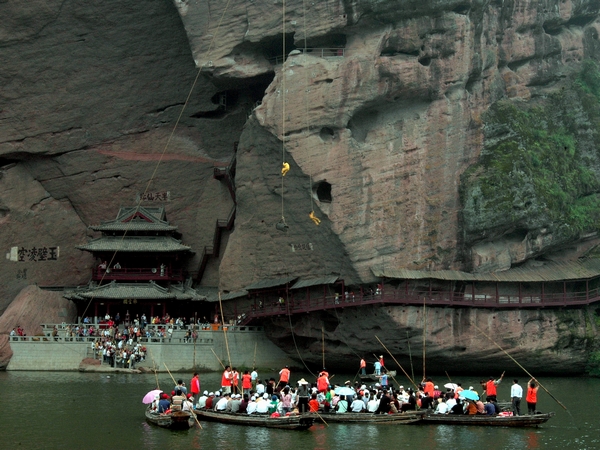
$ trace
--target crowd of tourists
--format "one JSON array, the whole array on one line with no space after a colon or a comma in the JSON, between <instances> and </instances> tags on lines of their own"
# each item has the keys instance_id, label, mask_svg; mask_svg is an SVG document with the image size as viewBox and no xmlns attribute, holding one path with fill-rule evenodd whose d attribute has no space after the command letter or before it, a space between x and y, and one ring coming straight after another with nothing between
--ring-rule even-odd
<instances>
[{"instance_id":1,"label":"crowd of tourists","mask_svg":"<svg viewBox=\"0 0 600 450\"><path fill-rule=\"evenodd\" d=\"M279 373L279 380L272 377L263 381L255 370L241 373L234 367L226 366L221 378L221 386L217 390L200 392L200 382L197 372L192 379L190 391L180 379L170 396L164 392L154 407L160 412L159 401L163 399L163 407L176 403L175 397L182 397L188 402L189 408L248 414L260 414L276 416L307 413L334 414L355 413L391 414L427 409L431 414L452 414L521 415L520 405L523 389L515 378L511 387L511 411L502 410L497 401L497 386L503 381L504 373L497 380L493 377L481 381L481 394L472 386L464 390L460 383L446 383L443 391L428 377L412 387L399 386L398 390L386 381L387 373L384 366L379 381L369 386L348 380L340 385L332 384L328 372L324 369L318 373L313 383L302 378L295 383L291 382L291 371L286 365ZM536 410L538 383L533 378L527 383L526 400L529 414L535 414Z\"/></svg>"}]
</instances>

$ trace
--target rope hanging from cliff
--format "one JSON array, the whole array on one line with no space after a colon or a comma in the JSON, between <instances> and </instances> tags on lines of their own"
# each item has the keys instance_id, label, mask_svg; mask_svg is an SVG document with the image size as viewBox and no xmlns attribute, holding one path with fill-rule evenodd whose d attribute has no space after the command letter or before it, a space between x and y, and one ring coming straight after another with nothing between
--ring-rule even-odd
<instances>
[{"instance_id":1,"label":"rope hanging from cliff","mask_svg":"<svg viewBox=\"0 0 600 450\"><path fill-rule=\"evenodd\" d=\"M282 84L281 94L282 102L282 122L281 131L282 153L281 185L281 220L279 229L282 231L286 231L288 227L285 221L284 212L284 178L290 169L290 165L286 162L285 141L285 134L286 96L285 70L286 50L286 25L285 21L286 13L286 2L283 0L282 5L282 66L281 70Z\"/></svg>"},{"instance_id":2,"label":"rope hanging from cliff","mask_svg":"<svg viewBox=\"0 0 600 450\"><path fill-rule=\"evenodd\" d=\"M305 66L304 74L305 76L304 107L305 111L305 127L307 131L307 138L310 137L309 112L308 101L309 84L308 71ZM309 167L309 193L311 209L310 210L309 217L317 226L322 222L315 214L313 196L313 189L312 172ZM303 0L303 15L304 37L304 56L307 56L307 36L306 13L306 9L305 0Z\"/></svg>"},{"instance_id":3,"label":"rope hanging from cliff","mask_svg":"<svg viewBox=\"0 0 600 450\"><path fill-rule=\"evenodd\" d=\"M137 214L141 206L141 202L148 192L160 165L178 127L184 112L189 103L191 97L202 71L202 65L197 71L196 75L187 95L186 99L182 107L175 123L168 138L147 184L136 205L136 208L134 214ZM210 56L217 36L226 13L227 13L231 0L227 0L226 4L206 53L207 59L210 62ZM95 298L95 295L92 295L81 316L84 317L92 302ZM115 260L118 250L116 250L108 263L107 267L111 267L114 260ZM99 285L103 283L105 277L107 273L106 270L102 275ZM121 238L121 244L127 235L128 230L126 229Z\"/></svg>"}]
</instances>

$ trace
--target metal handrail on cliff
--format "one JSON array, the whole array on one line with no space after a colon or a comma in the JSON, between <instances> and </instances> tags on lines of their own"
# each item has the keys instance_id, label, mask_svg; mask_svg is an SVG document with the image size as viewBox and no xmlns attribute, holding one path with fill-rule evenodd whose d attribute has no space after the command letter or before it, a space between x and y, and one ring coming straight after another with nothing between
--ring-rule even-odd
<instances>
[{"instance_id":1,"label":"metal handrail on cliff","mask_svg":"<svg viewBox=\"0 0 600 450\"><path fill-rule=\"evenodd\" d=\"M322 58L341 57L345 57L346 55L347 49L343 47L332 47L328 48L298 48L293 51L299 51L300 53ZM281 56L277 56L272 58L268 58L269 62L275 65L279 65L283 63L288 58Z\"/></svg>"}]
</instances>

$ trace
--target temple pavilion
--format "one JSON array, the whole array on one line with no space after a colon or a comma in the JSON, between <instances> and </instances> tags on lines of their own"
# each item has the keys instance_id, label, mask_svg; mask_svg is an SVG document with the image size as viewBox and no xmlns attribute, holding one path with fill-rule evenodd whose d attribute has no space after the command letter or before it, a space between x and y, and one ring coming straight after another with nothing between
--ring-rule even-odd
<instances>
[{"instance_id":1,"label":"temple pavilion","mask_svg":"<svg viewBox=\"0 0 600 450\"><path fill-rule=\"evenodd\" d=\"M123 320L128 315L133 319L136 315L161 316L168 314L173 317L186 316L192 309L188 303L207 299L191 287L192 279L185 271L186 264L194 253L189 246L182 244L181 236L176 227L168 222L164 207L122 207L114 220L88 227L102 235L76 248L92 253L96 259L89 284L68 292L64 295L78 304L79 315L86 316L103 317L107 314L114 316L118 313Z\"/></svg>"}]
</instances>

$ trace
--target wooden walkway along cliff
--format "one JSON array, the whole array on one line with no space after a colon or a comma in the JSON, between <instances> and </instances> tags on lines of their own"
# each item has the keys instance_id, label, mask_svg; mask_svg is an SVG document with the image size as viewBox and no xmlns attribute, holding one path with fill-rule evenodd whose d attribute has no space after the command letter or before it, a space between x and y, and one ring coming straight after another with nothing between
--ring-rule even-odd
<instances>
[{"instance_id":1,"label":"wooden walkway along cliff","mask_svg":"<svg viewBox=\"0 0 600 450\"><path fill-rule=\"evenodd\" d=\"M530 296L508 295L473 295L469 293L447 292L435 292L423 291L406 293L402 288L369 295L361 294L353 294L333 296L326 296L318 298L299 298L291 296L284 304L276 303L267 304L255 303L249 311L244 311L245 316L241 324L245 325L258 318L281 315L308 313L316 311L373 305L404 305L450 307L465 307L507 309L581 306L600 301L600 289L596 288L591 291Z\"/></svg>"}]
</instances>

